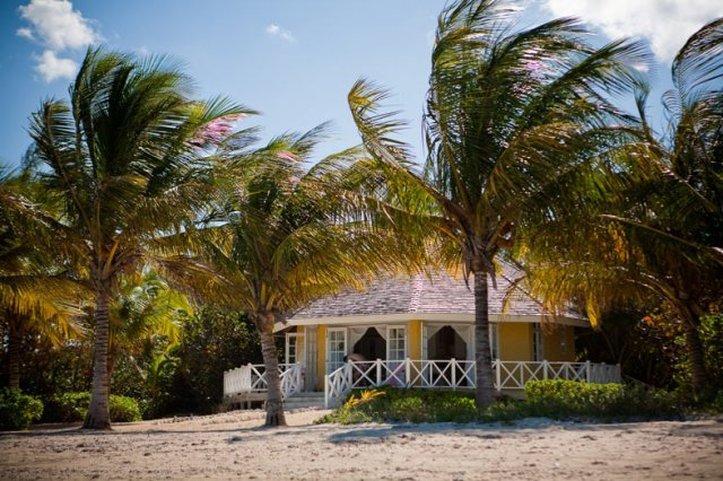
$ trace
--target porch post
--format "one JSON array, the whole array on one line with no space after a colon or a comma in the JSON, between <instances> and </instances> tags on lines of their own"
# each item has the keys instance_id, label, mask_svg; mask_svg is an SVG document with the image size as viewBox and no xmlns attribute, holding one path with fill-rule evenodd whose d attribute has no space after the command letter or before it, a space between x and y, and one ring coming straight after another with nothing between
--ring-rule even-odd
<instances>
[{"instance_id":1,"label":"porch post","mask_svg":"<svg viewBox=\"0 0 723 481\"><path fill-rule=\"evenodd\" d=\"M456 361L453 357L450 361L451 374L452 386L453 390L456 390Z\"/></svg>"},{"instance_id":2,"label":"porch post","mask_svg":"<svg viewBox=\"0 0 723 481\"><path fill-rule=\"evenodd\" d=\"M324 380L324 404L325 408L329 409L329 375L325 373Z\"/></svg>"},{"instance_id":3,"label":"porch post","mask_svg":"<svg viewBox=\"0 0 723 481\"><path fill-rule=\"evenodd\" d=\"M591 363L588 359L585 364L586 366L586 379L589 384L591 381Z\"/></svg>"},{"instance_id":4,"label":"porch post","mask_svg":"<svg viewBox=\"0 0 723 481\"><path fill-rule=\"evenodd\" d=\"M498 359L495 362L495 373L496 377L497 389L499 391L501 391L502 387L501 382L501 361L502 360Z\"/></svg>"},{"instance_id":5,"label":"porch post","mask_svg":"<svg viewBox=\"0 0 723 481\"><path fill-rule=\"evenodd\" d=\"M410 362L411 364L410 358L407 357L405 360L405 383L406 387L411 387L411 369Z\"/></svg>"},{"instance_id":6,"label":"porch post","mask_svg":"<svg viewBox=\"0 0 723 481\"><path fill-rule=\"evenodd\" d=\"M381 385L381 367L382 369L381 361L378 357L376 360L376 384L375 388Z\"/></svg>"}]
</instances>

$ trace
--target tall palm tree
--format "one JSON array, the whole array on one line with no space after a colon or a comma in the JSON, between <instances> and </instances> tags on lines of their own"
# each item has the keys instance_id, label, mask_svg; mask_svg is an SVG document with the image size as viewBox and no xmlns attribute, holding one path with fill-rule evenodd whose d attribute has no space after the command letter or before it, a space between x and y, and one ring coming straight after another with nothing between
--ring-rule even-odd
<instances>
[{"instance_id":1,"label":"tall palm tree","mask_svg":"<svg viewBox=\"0 0 723 481\"><path fill-rule=\"evenodd\" d=\"M378 160L393 186L404 186L405 203L433 206L428 218L443 239L439 258L450 265L464 265L466 278L473 277L475 303L476 401L479 408L488 405L494 396L488 334L488 276L495 282L494 258L504 249L508 249L529 225L562 216L575 208L580 181L594 166L593 160L605 159L624 142L626 127L611 127L631 121L602 93L615 94L629 89L635 77L628 66L646 60L641 44L618 40L599 48L593 48L582 39L589 32L575 19L558 19L527 29L514 29L510 11L494 0L458 0L445 9L439 16L423 125L428 152L424 174L417 171L409 158L407 147L393 137L400 124L378 106L387 94L365 81L358 81L349 94L350 109L367 150Z\"/></svg>"},{"instance_id":2,"label":"tall palm tree","mask_svg":"<svg viewBox=\"0 0 723 481\"><path fill-rule=\"evenodd\" d=\"M385 229L373 226L364 212L369 210L368 201L358 188L372 178L359 149L350 149L328 156L309 168L310 154L324 132L321 127L302 135L292 134L279 136L262 148L239 150L238 144L225 153L231 166L220 183L224 194L216 212L209 214L209 226L199 233L203 263L213 269L207 277L195 275L196 284L206 300L247 314L259 331L268 388L266 426L285 425L276 348L273 335L275 326L310 301L349 286L361 286L373 272L404 267L419 250L396 244L401 241ZM398 257L391 256L390 252L399 252Z\"/></svg>"},{"instance_id":3,"label":"tall palm tree","mask_svg":"<svg viewBox=\"0 0 723 481\"><path fill-rule=\"evenodd\" d=\"M94 295L94 364L91 402L84 428L110 429L108 376L109 308L118 291L118 275L136 270L140 263L186 247L172 242L172 234L182 231L195 220L196 214L210 192L212 185L204 156L209 146L219 141L230 129L229 122L248 111L223 99L197 101L190 98L190 80L175 65L163 57L139 61L128 55L90 48L70 89L70 102L46 100L32 118L30 132L34 142L34 161L41 165L35 174L61 207L63 228L57 231L62 241L74 245Z\"/></svg>"},{"instance_id":4,"label":"tall palm tree","mask_svg":"<svg viewBox=\"0 0 723 481\"><path fill-rule=\"evenodd\" d=\"M21 344L24 337L31 333L45 337L53 344L60 344L71 335L78 335L82 332L75 319L80 313L77 306L83 294L81 286L68 276L59 253L54 251L52 243L46 247L38 239L50 240L50 229L32 215L33 205L27 195L32 193L30 181L25 173L18 175L0 173L0 325L6 336L8 383L10 388L20 389L21 371Z\"/></svg>"},{"instance_id":5,"label":"tall palm tree","mask_svg":"<svg viewBox=\"0 0 723 481\"><path fill-rule=\"evenodd\" d=\"M723 73L723 19L718 19L704 26L689 39L676 56L672 65L673 88L662 97L668 119L663 134L657 135L646 119L647 85L641 84L636 96L640 119L638 139L618 156L615 168L608 170L598 184L608 186L601 202L585 202L589 208L579 219L578 229L563 238L555 235L556 227L549 224L547 233L536 233L555 240L547 244L537 244L530 237L525 255L532 269L528 280L534 291L559 304L573 298L586 300L590 317L595 322L599 310L632 300L654 297L667 303L678 316L684 330L692 367L692 388L700 396L710 388L699 332L701 318L711 305L720 304L723 293L720 284L723 268L723 94L719 81ZM550 262L553 245L558 262Z\"/></svg>"}]
</instances>

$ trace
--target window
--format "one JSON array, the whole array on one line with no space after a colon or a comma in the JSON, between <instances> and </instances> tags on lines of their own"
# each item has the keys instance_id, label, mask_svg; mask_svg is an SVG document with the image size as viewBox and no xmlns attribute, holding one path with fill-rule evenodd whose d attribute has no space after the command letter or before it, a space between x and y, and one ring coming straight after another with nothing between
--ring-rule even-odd
<instances>
[{"instance_id":1,"label":"window","mask_svg":"<svg viewBox=\"0 0 723 481\"><path fill-rule=\"evenodd\" d=\"M387 360L403 360L406 356L406 332L405 328L399 327L389 327L387 332L388 336L387 343L388 347Z\"/></svg>"},{"instance_id":2,"label":"window","mask_svg":"<svg viewBox=\"0 0 723 481\"><path fill-rule=\"evenodd\" d=\"M533 326L533 361L541 361L544 359L543 348L543 336L540 324L535 322L532 326Z\"/></svg>"},{"instance_id":3,"label":"window","mask_svg":"<svg viewBox=\"0 0 723 481\"><path fill-rule=\"evenodd\" d=\"M346 329L329 329L327 336L327 374L335 370L344 364L344 359L347 353L346 350Z\"/></svg>"},{"instance_id":4,"label":"window","mask_svg":"<svg viewBox=\"0 0 723 481\"><path fill-rule=\"evenodd\" d=\"M493 361L499 358L499 325L490 323L489 326L489 339L491 353L491 357Z\"/></svg>"},{"instance_id":5,"label":"window","mask_svg":"<svg viewBox=\"0 0 723 481\"><path fill-rule=\"evenodd\" d=\"M302 361L297 350L298 345L303 343L303 334L292 332L290 333L286 333L285 352L285 363L290 364L298 363Z\"/></svg>"}]
</instances>

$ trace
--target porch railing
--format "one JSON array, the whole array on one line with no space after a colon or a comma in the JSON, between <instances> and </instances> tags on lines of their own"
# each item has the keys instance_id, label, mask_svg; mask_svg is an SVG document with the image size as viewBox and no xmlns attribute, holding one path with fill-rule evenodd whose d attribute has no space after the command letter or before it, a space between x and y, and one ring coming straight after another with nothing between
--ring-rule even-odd
<instances>
[{"instance_id":1,"label":"porch railing","mask_svg":"<svg viewBox=\"0 0 723 481\"><path fill-rule=\"evenodd\" d=\"M336 405L352 389L384 386L430 388L472 388L475 384L475 361L459 360L414 360L406 359L397 361L378 360L374 361L350 361L325 376L325 406L330 407ZM619 365L609 365L589 362L507 361L494 360L492 364L494 376L494 386L497 390L508 389L524 389L525 383L531 380L562 379L596 383L621 382Z\"/></svg>"},{"instance_id":2,"label":"porch railing","mask_svg":"<svg viewBox=\"0 0 723 481\"><path fill-rule=\"evenodd\" d=\"M265 367L263 364L247 364L224 372L224 396L229 396L242 393L251 392L263 392L268 390ZM279 368L282 396L284 399L302 390L304 377L301 364L297 363L291 364L280 363Z\"/></svg>"}]
</instances>

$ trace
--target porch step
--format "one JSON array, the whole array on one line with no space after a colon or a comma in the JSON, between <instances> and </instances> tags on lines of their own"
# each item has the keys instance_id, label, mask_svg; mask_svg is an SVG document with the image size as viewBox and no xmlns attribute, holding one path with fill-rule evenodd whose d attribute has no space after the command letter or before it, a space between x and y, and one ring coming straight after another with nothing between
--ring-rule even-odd
<instances>
[{"instance_id":1,"label":"porch step","mask_svg":"<svg viewBox=\"0 0 723 481\"><path fill-rule=\"evenodd\" d=\"M323 408L324 404L324 392L301 392L293 395L284 401L284 405L285 409L293 409L316 408Z\"/></svg>"}]
</instances>

